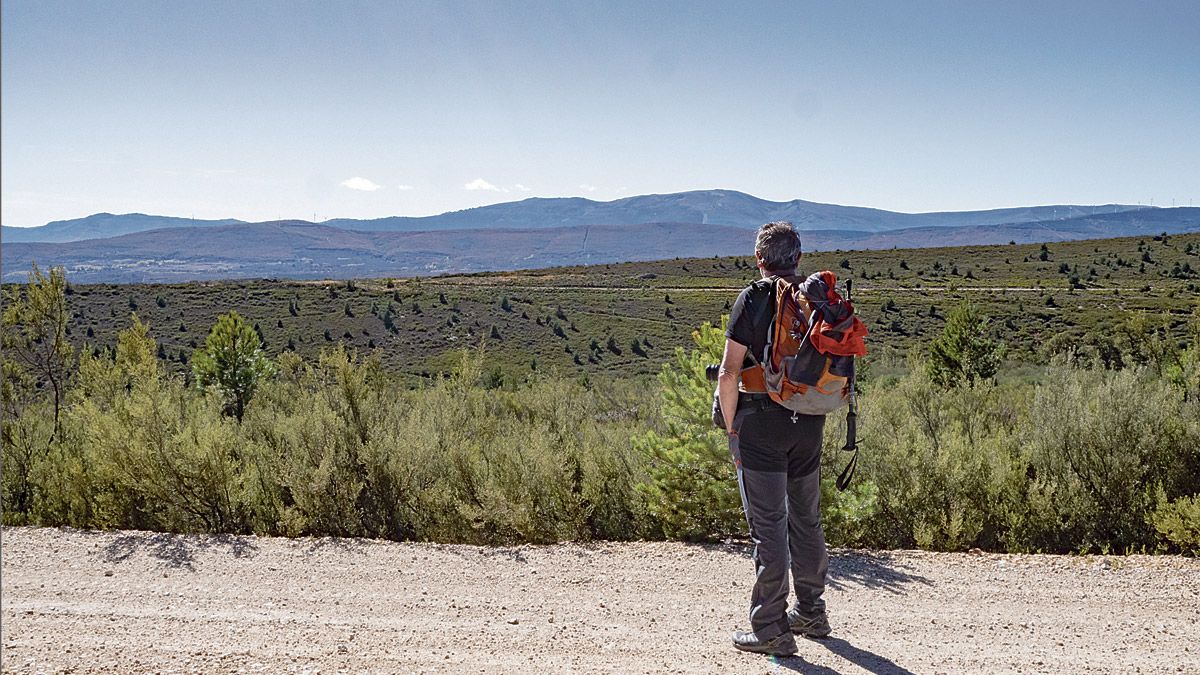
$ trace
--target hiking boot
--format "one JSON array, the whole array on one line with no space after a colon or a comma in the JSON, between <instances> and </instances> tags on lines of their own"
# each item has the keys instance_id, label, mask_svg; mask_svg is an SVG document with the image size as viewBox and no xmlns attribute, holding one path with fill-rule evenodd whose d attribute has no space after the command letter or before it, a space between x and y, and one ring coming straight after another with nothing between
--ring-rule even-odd
<instances>
[{"instance_id":1,"label":"hiking boot","mask_svg":"<svg viewBox=\"0 0 1200 675\"><path fill-rule=\"evenodd\" d=\"M733 634L733 643L736 648L743 651L778 656L791 656L797 652L797 646L793 636L790 632L785 632L766 640L759 639L754 631L738 631Z\"/></svg>"},{"instance_id":2,"label":"hiking boot","mask_svg":"<svg viewBox=\"0 0 1200 675\"><path fill-rule=\"evenodd\" d=\"M795 609L791 609L786 613L791 632L809 638L822 638L831 634L831 628L825 610L819 610L813 613L802 613Z\"/></svg>"}]
</instances>

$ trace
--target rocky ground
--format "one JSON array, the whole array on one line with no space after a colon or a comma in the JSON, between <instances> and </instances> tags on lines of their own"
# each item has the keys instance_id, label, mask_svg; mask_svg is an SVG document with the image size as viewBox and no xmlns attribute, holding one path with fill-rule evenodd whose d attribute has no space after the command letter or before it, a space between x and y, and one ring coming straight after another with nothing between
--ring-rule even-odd
<instances>
[{"instance_id":1,"label":"rocky ground","mask_svg":"<svg viewBox=\"0 0 1200 675\"><path fill-rule=\"evenodd\" d=\"M287 539L7 528L2 532L2 668L4 672L623 672L800 673L1057 672L1200 672L1200 561L1175 557L1080 557L1024 555L838 552L833 559L827 598L835 635L823 641L801 640L797 657L774 659L735 652L728 635L743 623L753 572L746 547L665 543L608 543L492 548L330 539Z\"/></svg>"}]
</instances>

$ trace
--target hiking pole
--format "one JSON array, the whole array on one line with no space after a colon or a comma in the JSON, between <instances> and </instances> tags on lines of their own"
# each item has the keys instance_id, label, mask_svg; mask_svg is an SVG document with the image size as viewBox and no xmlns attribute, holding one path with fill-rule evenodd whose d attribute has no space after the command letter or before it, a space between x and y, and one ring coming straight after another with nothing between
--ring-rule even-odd
<instances>
[{"instance_id":1,"label":"hiking pole","mask_svg":"<svg viewBox=\"0 0 1200 675\"><path fill-rule=\"evenodd\" d=\"M856 376L856 364L852 361L850 382L849 405L846 421L847 435L846 444L842 447L842 451L850 451L854 453L850 461L840 474L836 482L837 491L845 491L849 486L856 468L858 456L857 421ZM851 301L852 279L846 279L846 301Z\"/></svg>"}]
</instances>

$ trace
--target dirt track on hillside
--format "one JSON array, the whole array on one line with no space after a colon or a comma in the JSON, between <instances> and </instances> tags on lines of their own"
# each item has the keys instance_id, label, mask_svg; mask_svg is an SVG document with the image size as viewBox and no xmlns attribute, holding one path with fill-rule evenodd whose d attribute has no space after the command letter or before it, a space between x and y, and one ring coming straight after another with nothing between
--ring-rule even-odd
<instances>
[{"instance_id":1,"label":"dirt track on hillside","mask_svg":"<svg viewBox=\"0 0 1200 675\"><path fill-rule=\"evenodd\" d=\"M805 672L1200 672L1200 561L1173 557L1088 557L846 552L834 555L827 598L835 635L824 641L801 640L799 656L777 660L733 651L728 634L743 623L752 571L746 547L648 543L496 548L328 539L288 539L4 528L2 544L2 671L241 672Z\"/></svg>"}]
</instances>

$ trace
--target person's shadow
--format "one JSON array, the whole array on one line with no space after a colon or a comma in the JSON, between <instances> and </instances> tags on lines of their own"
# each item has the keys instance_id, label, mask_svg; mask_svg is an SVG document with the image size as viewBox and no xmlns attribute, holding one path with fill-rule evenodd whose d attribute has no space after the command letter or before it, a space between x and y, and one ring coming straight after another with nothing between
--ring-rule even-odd
<instances>
[{"instance_id":1,"label":"person's shadow","mask_svg":"<svg viewBox=\"0 0 1200 675\"><path fill-rule=\"evenodd\" d=\"M821 646L865 671L878 675L914 675L911 671L878 654L856 647L844 639L830 637L817 640L804 641L803 644L813 644ZM790 657L773 657L772 661L778 669L811 675L836 675L839 671L831 667L812 663L799 656Z\"/></svg>"}]
</instances>

